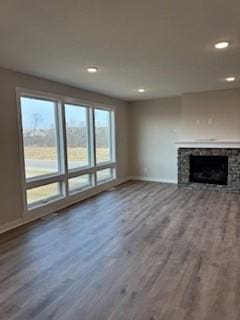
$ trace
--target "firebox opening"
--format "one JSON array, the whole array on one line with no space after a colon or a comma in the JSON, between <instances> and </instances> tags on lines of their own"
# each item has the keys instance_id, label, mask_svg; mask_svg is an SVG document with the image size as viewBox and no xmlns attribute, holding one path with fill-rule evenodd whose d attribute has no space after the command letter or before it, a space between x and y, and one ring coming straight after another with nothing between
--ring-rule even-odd
<instances>
[{"instance_id":1,"label":"firebox opening","mask_svg":"<svg viewBox=\"0 0 240 320\"><path fill-rule=\"evenodd\" d=\"M228 156L202 156L190 155L190 182L194 182L210 184L227 185L228 175Z\"/></svg>"}]
</instances>

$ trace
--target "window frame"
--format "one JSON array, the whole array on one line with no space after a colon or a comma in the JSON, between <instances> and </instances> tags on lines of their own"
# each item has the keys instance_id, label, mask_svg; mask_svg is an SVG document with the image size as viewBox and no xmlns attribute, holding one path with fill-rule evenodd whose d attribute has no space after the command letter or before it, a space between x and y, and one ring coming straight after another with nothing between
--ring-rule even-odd
<instances>
[{"instance_id":1,"label":"window frame","mask_svg":"<svg viewBox=\"0 0 240 320\"><path fill-rule=\"evenodd\" d=\"M29 220L29 213L39 212L39 216L45 215L52 204L62 201L67 204L70 199L79 195L88 190L93 190L101 184L108 183L116 179L117 175L116 148L116 139L117 135L115 126L116 116L115 108L111 106L79 99L28 89L17 87L16 92L18 115L19 139L19 149L21 169L22 191L22 195L24 206L24 216ZM55 113L57 137L57 148L59 172L43 175L36 177L26 178L25 171L25 163L22 119L21 112L21 97L26 97L43 100L52 101L56 103L56 109ZM74 105L87 108L87 116L89 165L81 167L68 170L67 137L65 111L65 104ZM96 164L95 118L94 117L95 109L105 110L110 112L110 148L111 160ZM49 198L46 203L36 203L29 205L27 203L27 198L26 194L28 189L47 185L52 183L58 183L62 191L62 195L53 199ZM81 188L73 192L69 191L69 179L80 176L89 173L92 185ZM97 183L97 171L109 168L113 171L113 175L112 179L108 179L100 183Z\"/></svg>"}]
</instances>

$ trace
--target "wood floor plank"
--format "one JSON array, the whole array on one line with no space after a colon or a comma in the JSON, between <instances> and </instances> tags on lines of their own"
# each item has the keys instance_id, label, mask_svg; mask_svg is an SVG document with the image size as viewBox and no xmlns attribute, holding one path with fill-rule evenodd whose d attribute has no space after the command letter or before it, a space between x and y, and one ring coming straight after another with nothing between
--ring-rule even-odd
<instances>
[{"instance_id":1,"label":"wood floor plank","mask_svg":"<svg viewBox=\"0 0 240 320\"><path fill-rule=\"evenodd\" d=\"M16 229L0 236L0 320L44 320L48 319L67 320L189 320L240 320L240 198L238 194L207 191L178 189L177 185L130 181L115 188L62 211L57 217L47 221L38 221Z\"/></svg>"}]
</instances>

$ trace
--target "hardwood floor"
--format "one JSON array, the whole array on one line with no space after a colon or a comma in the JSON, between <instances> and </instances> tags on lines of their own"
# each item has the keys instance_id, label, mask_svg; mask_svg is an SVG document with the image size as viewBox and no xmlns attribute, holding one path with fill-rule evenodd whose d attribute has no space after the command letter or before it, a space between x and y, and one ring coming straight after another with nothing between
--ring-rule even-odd
<instances>
[{"instance_id":1,"label":"hardwood floor","mask_svg":"<svg viewBox=\"0 0 240 320\"><path fill-rule=\"evenodd\" d=\"M70 208L51 220L35 222L0 236L0 320L45 320L49 319L66 320L203 320L240 320L240 195L234 194L179 189L174 185L131 181L120 186L111 192L106 192Z\"/></svg>"}]
</instances>

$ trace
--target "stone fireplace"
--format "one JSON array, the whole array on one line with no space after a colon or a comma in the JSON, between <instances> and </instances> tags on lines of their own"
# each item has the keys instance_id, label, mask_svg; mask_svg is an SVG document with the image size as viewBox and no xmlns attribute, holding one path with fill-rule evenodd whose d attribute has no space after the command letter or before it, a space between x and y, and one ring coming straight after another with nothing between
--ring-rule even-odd
<instances>
[{"instance_id":1,"label":"stone fireplace","mask_svg":"<svg viewBox=\"0 0 240 320\"><path fill-rule=\"evenodd\" d=\"M204 142L205 143L178 143L178 185L184 187L191 189L224 190L222 191L236 192L240 192L240 146L238 147L234 144L230 146L226 144L222 146L212 141L208 143Z\"/></svg>"}]
</instances>

